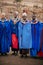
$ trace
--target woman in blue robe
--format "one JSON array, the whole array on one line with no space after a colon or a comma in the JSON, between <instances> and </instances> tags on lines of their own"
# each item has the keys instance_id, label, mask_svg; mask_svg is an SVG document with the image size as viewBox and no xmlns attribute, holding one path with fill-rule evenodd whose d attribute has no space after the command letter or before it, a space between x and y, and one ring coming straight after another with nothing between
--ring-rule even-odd
<instances>
[{"instance_id":1,"label":"woman in blue robe","mask_svg":"<svg viewBox=\"0 0 43 65\"><path fill-rule=\"evenodd\" d=\"M15 52L11 55L17 55L18 53L18 25L19 21L18 20L16 24L14 24L14 21L13 21L9 23L11 24L11 29L12 39L12 44L11 48L12 46L12 51L13 51Z\"/></svg>"},{"instance_id":2,"label":"woman in blue robe","mask_svg":"<svg viewBox=\"0 0 43 65\"><path fill-rule=\"evenodd\" d=\"M40 24L41 28L41 33L40 42L40 46L42 53L43 51L43 22Z\"/></svg>"},{"instance_id":3,"label":"woman in blue robe","mask_svg":"<svg viewBox=\"0 0 43 65\"><path fill-rule=\"evenodd\" d=\"M3 28L2 33L3 31L1 42L1 52L2 56L3 54L7 55L7 54L10 50L11 38L10 39L11 35L11 30L9 21L5 19L5 17L2 13L1 23L2 21L2 30Z\"/></svg>"},{"instance_id":4,"label":"woman in blue robe","mask_svg":"<svg viewBox=\"0 0 43 65\"><path fill-rule=\"evenodd\" d=\"M16 12L18 11L14 12L14 20L10 22L12 31L12 51L15 52L11 54L16 56L17 54L18 56L18 22L19 24L18 12Z\"/></svg>"},{"instance_id":5,"label":"woman in blue robe","mask_svg":"<svg viewBox=\"0 0 43 65\"><path fill-rule=\"evenodd\" d=\"M43 22L40 22L40 31L41 29L40 33L41 31L40 40L40 49L38 53L39 58L40 57L43 57Z\"/></svg>"},{"instance_id":6,"label":"woman in blue robe","mask_svg":"<svg viewBox=\"0 0 43 65\"><path fill-rule=\"evenodd\" d=\"M1 43L2 43L1 46L1 53L4 54L5 54L10 51L11 38L9 37L11 37L11 33L9 21L4 20L6 21L2 22L3 30L2 38Z\"/></svg>"},{"instance_id":7,"label":"woman in blue robe","mask_svg":"<svg viewBox=\"0 0 43 65\"><path fill-rule=\"evenodd\" d=\"M36 16L32 16L34 17L31 19L33 19L31 24L31 28L32 32L31 30L32 34L32 49L30 51L30 56L36 57L37 55L38 50L39 52L40 46L40 32L39 25L40 27L39 22L36 21Z\"/></svg>"},{"instance_id":8,"label":"woman in blue robe","mask_svg":"<svg viewBox=\"0 0 43 65\"><path fill-rule=\"evenodd\" d=\"M2 30L2 23L0 19L0 54L1 52L1 45L2 33L3 33Z\"/></svg>"},{"instance_id":9,"label":"woman in blue robe","mask_svg":"<svg viewBox=\"0 0 43 65\"><path fill-rule=\"evenodd\" d=\"M18 28L19 32L19 46L21 57L25 57L23 56L27 57L28 48L29 49L33 48L32 47L32 41L31 28L31 24L27 19L27 15L28 14L24 13L23 13L22 17L23 15L23 20L20 21L19 24Z\"/></svg>"}]
</instances>

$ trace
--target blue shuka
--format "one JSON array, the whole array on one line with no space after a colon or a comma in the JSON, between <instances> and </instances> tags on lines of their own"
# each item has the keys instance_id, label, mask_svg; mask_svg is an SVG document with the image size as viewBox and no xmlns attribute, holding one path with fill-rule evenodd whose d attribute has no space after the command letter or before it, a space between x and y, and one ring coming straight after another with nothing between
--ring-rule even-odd
<instances>
[{"instance_id":1,"label":"blue shuka","mask_svg":"<svg viewBox=\"0 0 43 65\"><path fill-rule=\"evenodd\" d=\"M43 23L41 21L40 26L40 31L41 29L40 33L41 31L40 42L40 49L43 53Z\"/></svg>"},{"instance_id":2,"label":"blue shuka","mask_svg":"<svg viewBox=\"0 0 43 65\"><path fill-rule=\"evenodd\" d=\"M14 49L18 49L18 27L19 19L17 18L15 18L14 21L10 21L11 28L12 40L12 51Z\"/></svg>"},{"instance_id":3,"label":"blue shuka","mask_svg":"<svg viewBox=\"0 0 43 65\"><path fill-rule=\"evenodd\" d=\"M11 40L10 36L11 38L11 30L9 21L5 20L3 21L5 22L0 21L2 22L2 26L3 32L1 42L1 53L4 53L9 52L10 48Z\"/></svg>"},{"instance_id":4,"label":"blue shuka","mask_svg":"<svg viewBox=\"0 0 43 65\"><path fill-rule=\"evenodd\" d=\"M32 40L31 29L31 25L29 21L26 21L26 22L24 25L21 20L19 23L18 29L19 31L19 48L22 49L28 49L32 48Z\"/></svg>"},{"instance_id":5,"label":"blue shuka","mask_svg":"<svg viewBox=\"0 0 43 65\"><path fill-rule=\"evenodd\" d=\"M31 25L32 35L32 49L30 51L30 55L32 56L36 56L38 51L40 50L40 27L39 22L35 23L36 24L32 23Z\"/></svg>"},{"instance_id":6,"label":"blue shuka","mask_svg":"<svg viewBox=\"0 0 43 65\"><path fill-rule=\"evenodd\" d=\"M1 52L1 45L2 33L3 33L2 30L2 22L0 20L0 54Z\"/></svg>"},{"instance_id":7,"label":"blue shuka","mask_svg":"<svg viewBox=\"0 0 43 65\"><path fill-rule=\"evenodd\" d=\"M16 34L17 38L18 36L18 25L19 21L18 20L16 24L15 25L13 21L10 21L11 28L11 32L12 34Z\"/></svg>"}]
</instances>

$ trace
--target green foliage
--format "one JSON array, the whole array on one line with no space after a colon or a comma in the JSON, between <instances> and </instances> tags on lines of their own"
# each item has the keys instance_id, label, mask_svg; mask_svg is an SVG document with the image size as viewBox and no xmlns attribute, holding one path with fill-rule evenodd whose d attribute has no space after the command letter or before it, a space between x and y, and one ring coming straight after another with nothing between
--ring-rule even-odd
<instances>
[{"instance_id":1,"label":"green foliage","mask_svg":"<svg viewBox=\"0 0 43 65\"><path fill-rule=\"evenodd\" d=\"M23 0L16 0L16 2L21 2Z\"/></svg>"}]
</instances>

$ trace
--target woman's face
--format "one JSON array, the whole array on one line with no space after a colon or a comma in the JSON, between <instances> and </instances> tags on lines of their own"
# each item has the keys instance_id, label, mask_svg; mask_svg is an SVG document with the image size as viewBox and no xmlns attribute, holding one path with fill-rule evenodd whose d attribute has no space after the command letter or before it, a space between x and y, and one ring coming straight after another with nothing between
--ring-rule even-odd
<instances>
[{"instance_id":1,"label":"woman's face","mask_svg":"<svg viewBox=\"0 0 43 65\"><path fill-rule=\"evenodd\" d=\"M35 20L36 18L36 16L34 16L33 15L32 20Z\"/></svg>"},{"instance_id":2,"label":"woman's face","mask_svg":"<svg viewBox=\"0 0 43 65\"><path fill-rule=\"evenodd\" d=\"M6 15L6 19L10 19L10 17L7 13Z\"/></svg>"},{"instance_id":3,"label":"woman's face","mask_svg":"<svg viewBox=\"0 0 43 65\"><path fill-rule=\"evenodd\" d=\"M27 17L26 16L22 16L23 20L26 20Z\"/></svg>"},{"instance_id":4,"label":"woman's face","mask_svg":"<svg viewBox=\"0 0 43 65\"><path fill-rule=\"evenodd\" d=\"M14 12L14 18L18 17L17 16L16 12L15 14Z\"/></svg>"},{"instance_id":5,"label":"woman's face","mask_svg":"<svg viewBox=\"0 0 43 65\"><path fill-rule=\"evenodd\" d=\"M5 15L2 15L1 18L4 19L5 17Z\"/></svg>"}]
</instances>

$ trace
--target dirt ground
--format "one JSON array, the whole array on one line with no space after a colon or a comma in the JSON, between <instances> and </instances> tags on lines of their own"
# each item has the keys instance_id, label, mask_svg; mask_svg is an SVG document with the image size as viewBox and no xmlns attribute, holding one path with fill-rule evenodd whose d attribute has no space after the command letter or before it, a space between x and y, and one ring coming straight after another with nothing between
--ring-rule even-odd
<instances>
[{"instance_id":1,"label":"dirt ground","mask_svg":"<svg viewBox=\"0 0 43 65\"><path fill-rule=\"evenodd\" d=\"M11 55L5 56L0 56L0 65L43 65L43 58L33 58L29 56L27 57L29 58L20 58L19 54L18 56L14 56L10 54Z\"/></svg>"}]
</instances>

